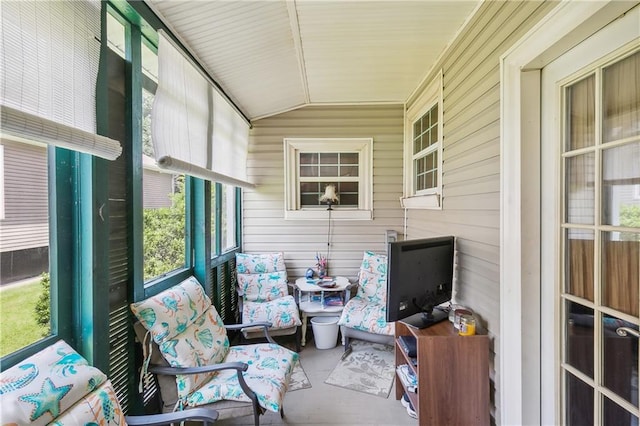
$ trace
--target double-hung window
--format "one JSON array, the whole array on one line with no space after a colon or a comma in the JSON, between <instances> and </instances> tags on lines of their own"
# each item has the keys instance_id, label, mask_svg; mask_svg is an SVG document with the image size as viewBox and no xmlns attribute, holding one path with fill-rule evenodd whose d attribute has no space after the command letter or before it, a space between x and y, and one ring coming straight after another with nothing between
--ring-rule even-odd
<instances>
[{"instance_id":1,"label":"double-hung window","mask_svg":"<svg viewBox=\"0 0 640 426\"><path fill-rule=\"evenodd\" d=\"M427 88L416 102L407 110L405 126L404 161L405 174L403 208L441 208L442 182L442 80L441 73Z\"/></svg>"},{"instance_id":2,"label":"double-hung window","mask_svg":"<svg viewBox=\"0 0 640 426\"><path fill-rule=\"evenodd\" d=\"M327 203L320 200L328 186L334 185L337 199L332 206L334 210L333 218L340 219L368 220L372 218L372 156L373 140L369 138L325 139L290 139L284 140L286 186L285 209L285 219L324 219Z\"/></svg>"}]
</instances>

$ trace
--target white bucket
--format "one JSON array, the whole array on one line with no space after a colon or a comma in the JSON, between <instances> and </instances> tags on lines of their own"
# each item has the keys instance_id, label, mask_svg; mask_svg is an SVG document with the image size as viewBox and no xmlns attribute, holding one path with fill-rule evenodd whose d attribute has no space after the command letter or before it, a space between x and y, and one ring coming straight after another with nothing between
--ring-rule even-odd
<instances>
[{"instance_id":1,"label":"white bucket","mask_svg":"<svg viewBox=\"0 0 640 426\"><path fill-rule=\"evenodd\" d=\"M339 328L338 323L339 317L312 317L311 321L315 344L317 349L329 349L334 348L337 344L338 330Z\"/></svg>"}]
</instances>

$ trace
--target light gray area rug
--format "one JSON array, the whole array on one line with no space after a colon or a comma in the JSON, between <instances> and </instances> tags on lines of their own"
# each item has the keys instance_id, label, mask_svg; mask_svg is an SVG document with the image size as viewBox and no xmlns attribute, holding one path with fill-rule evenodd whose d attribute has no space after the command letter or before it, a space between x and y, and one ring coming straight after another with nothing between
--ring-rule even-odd
<instances>
[{"instance_id":1,"label":"light gray area rug","mask_svg":"<svg viewBox=\"0 0 640 426\"><path fill-rule=\"evenodd\" d=\"M341 360L327 379L325 383L381 397L388 398L395 376L395 354L392 346L353 340L351 344L353 349L351 354L343 360Z\"/></svg>"},{"instance_id":2,"label":"light gray area rug","mask_svg":"<svg viewBox=\"0 0 640 426\"><path fill-rule=\"evenodd\" d=\"M288 392L296 391L297 390L311 388L311 384L303 368L299 359L298 359L295 366L291 376L288 388Z\"/></svg>"}]
</instances>

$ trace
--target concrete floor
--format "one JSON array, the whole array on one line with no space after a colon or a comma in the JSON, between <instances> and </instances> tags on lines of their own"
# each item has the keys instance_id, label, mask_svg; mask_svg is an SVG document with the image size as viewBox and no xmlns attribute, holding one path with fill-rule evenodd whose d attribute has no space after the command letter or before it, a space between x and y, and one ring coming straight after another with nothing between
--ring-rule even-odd
<instances>
[{"instance_id":1,"label":"concrete floor","mask_svg":"<svg viewBox=\"0 0 640 426\"><path fill-rule=\"evenodd\" d=\"M310 329L307 335L308 341L299 354L303 368L312 386L308 389L303 389L287 393L284 402L285 418L281 419L279 414L268 411L260 419L260 425L304 425L315 426L328 425L363 426L386 425L390 426L417 425L417 421L408 415L405 408L395 398L395 382L387 399L330 385L324 383L339 361L344 349L340 345L333 349L316 350ZM215 423L216 426L237 425L254 425L252 416L221 420ZM293 349L293 344L278 341Z\"/></svg>"}]
</instances>

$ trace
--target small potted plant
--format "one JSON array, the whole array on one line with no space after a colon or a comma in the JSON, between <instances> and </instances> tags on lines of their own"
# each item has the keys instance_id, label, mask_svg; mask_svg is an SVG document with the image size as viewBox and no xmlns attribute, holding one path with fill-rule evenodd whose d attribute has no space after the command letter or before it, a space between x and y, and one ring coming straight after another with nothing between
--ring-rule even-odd
<instances>
[{"instance_id":1,"label":"small potted plant","mask_svg":"<svg viewBox=\"0 0 640 426\"><path fill-rule=\"evenodd\" d=\"M318 272L318 276L320 279L324 278L327 274L327 261L326 257L318 253L317 252L316 259L316 264Z\"/></svg>"}]
</instances>

